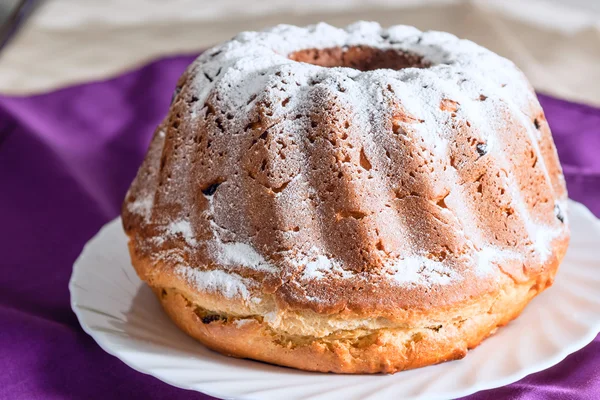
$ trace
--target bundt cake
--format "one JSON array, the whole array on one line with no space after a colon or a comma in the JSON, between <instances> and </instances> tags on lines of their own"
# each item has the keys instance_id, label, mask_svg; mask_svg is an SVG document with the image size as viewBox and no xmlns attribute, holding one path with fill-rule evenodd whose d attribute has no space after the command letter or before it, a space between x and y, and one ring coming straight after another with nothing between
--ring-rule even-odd
<instances>
[{"instance_id":1,"label":"bundt cake","mask_svg":"<svg viewBox=\"0 0 600 400\"><path fill-rule=\"evenodd\" d=\"M155 132L145 159L124 201L122 216L133 264L140 277L151 287L169 315L180 328L210 348L225 354L308 370L344 373L390 373L463 357L489 335L514 318L533 297L551 285L569 241L565 182L547 122L530 84L513 63L469 41L442 32L423 32L404 25L385 29L374 23L358 22L342 30L323 23L303 28L284 24L262 32L246 32L203 53L180 78L168 114Z\"/></svg>"}]
</instances>

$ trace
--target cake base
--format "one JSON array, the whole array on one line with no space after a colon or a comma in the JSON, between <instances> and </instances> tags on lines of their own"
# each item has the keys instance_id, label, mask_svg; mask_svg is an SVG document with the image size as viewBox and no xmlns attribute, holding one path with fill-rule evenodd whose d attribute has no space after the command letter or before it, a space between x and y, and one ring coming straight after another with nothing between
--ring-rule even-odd
<instances>
[{"instance_id":1,"label":"cake base","mask_svg":"<svg viewBox=\"0 0 600 400\"><path fill-rule=\"evenodd\" d=\"M184 294L175 289L153 288L164 309L170 317L182 330L208 347L225 355L258 360L269 363L311 371L353 374L368 373L391 373L462 358L487 337L519 315L530 300L552 283L553 270L545 280L546 285L540 285L538 281L515 285L502 291L498 296L492 310L485 310L480 314L469 319L456 321L434 328L382 329L345 331L342 338L333 334L323 338L289 335L273 330L260 316L243 318L219 314L213 314L188 300Z\"/></svg>"}]
</instances>

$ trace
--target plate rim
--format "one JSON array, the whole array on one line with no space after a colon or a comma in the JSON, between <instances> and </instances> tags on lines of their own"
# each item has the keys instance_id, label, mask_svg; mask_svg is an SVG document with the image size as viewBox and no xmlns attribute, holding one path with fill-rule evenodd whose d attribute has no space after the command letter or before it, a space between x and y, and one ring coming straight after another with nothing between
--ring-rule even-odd
<instances>
[{"instance_id":1,"label":"plate rim","mask_svg":"<svg viewBox=\"0 0 600 400\"><path fill-rule=\"evenodd\" d=\"M204 386L197 388L176 382L143 367L126 357L121 356L102 339L101 334L88 326L84 321L74 295L77 271L82 268L81 261L90 249L94 241L115 225L121 226L121 217L119 216L104 224L85 244L73 264L71 276L68 284L71 308L84 332L90 336L102 350L118 359L129 367L140 373L151 376L165 383L178 388L204 394L221 399L238 399L247 400L260 398L244 395L234 397L217 393ZM474 384L468 388L458 389L445 393L443 398L439 396L417 395L409 399L440 399L465 397L480 391L493 389L511 384L520 380L527 376L547 369L563 361L566 357L583 348L593 341L600 332L600 317L596 324L590 328L587 334L577 341L561 348L555 355L544 362L539 362L528 368L524 368L505 377L490 380ZM600 220L583 203L568 199L569 213L572 208L578 208L588 222L596 225L600 230ZM374 377L381 376L375 373Z\"/></svg>"}]
</instances>

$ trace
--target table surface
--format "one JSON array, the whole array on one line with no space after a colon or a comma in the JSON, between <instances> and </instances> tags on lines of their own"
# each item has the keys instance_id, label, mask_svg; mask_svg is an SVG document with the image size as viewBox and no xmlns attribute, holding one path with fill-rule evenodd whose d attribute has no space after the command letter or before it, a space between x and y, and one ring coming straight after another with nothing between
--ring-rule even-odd
<instances>
[{"instance_id":1,"label":"table surface","mask_svg":"<svg viewBox=\"0 0 600 400\"><path fill-rule=\"evenodd\" d=\"M122 199L143 157L153 130L167 110L175 82L192 57L179 56L163 59L109 80L83 84L40 95L25 97L0 96L0 219L0 247L4 272L0 279L0 399L69 398L77 399L144 398L199 399L202 395L171 387L149 376L140 374L104 352L83 332L70 308L68 286L72 265L84 245L104 223L118 216ZM600 109L539 95L555 138L571 197L587 205L596 215L600 217ZM600 337L550 370L534 374L512 385L473 395L470 399L593 399L600 393Z\"/></svg>"}]
</instances>

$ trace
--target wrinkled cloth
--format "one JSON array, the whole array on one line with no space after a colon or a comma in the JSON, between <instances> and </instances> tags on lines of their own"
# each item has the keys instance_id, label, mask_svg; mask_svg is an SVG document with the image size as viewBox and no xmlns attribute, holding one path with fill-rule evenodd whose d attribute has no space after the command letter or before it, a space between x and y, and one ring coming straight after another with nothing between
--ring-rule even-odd
<instances>
[{"instance_id":1,"label":"wrinkled cloth","mask_svg":"<svg viewBox=\"0 0 600 400\"><path fill-rule=\"evenodd\" d=\"M81 328L70 307L68 285L73 263L85 244L105 223L118 216L122 199L140 164L154 129L167 111L176 80L194 57L180 56L160 60L110 80L85 84L31 97L0 97L0 250L2 255L0 281L0 399L114 399L118 398L171 399L207 399L211 397L172 387L150 376L136 372L116 358L105 353ZM600 109L539 95L552 130L563 166L571 198L587 205L596 215L600 217ZM593 342L550 369L529 376L514 384L472 395L468 399L594 399L600 397L600 336Z\"/></svg>"}]
</instances>

